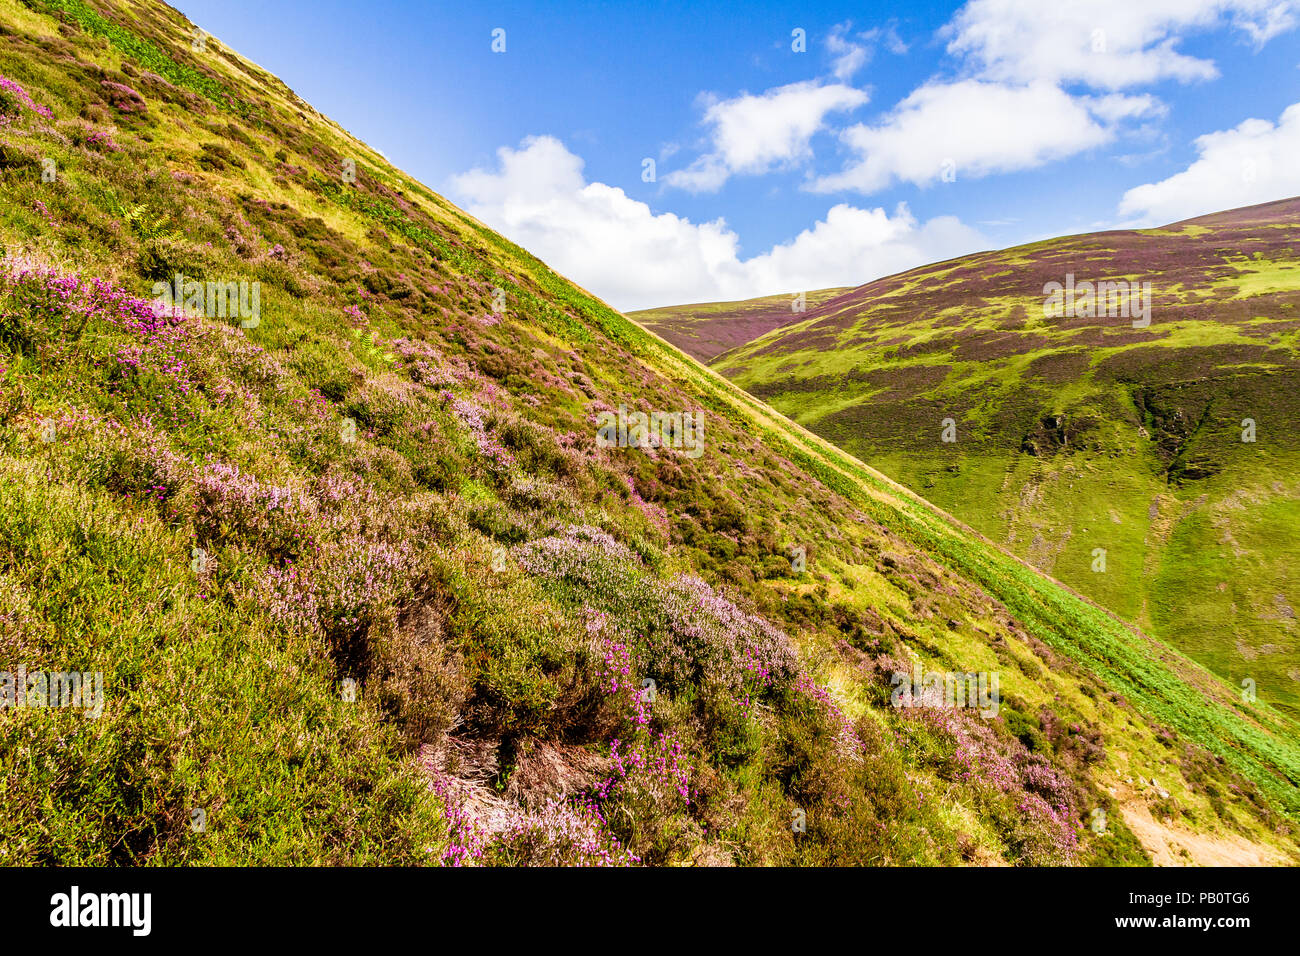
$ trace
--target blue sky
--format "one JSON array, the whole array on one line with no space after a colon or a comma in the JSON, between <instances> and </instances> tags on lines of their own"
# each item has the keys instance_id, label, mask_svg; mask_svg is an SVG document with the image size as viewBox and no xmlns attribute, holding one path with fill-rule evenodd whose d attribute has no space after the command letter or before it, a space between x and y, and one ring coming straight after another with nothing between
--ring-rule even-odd
<instances>
[{"instance_id":1,"label":"blue sky","mask_svg":"<svg viewBox=\"0 0 1300 956\"><path fill-rule=\"evenodd\" d=\"M177 7L212 35L278 75L305 99L411 173L618 307L627 309L860 283L935 259L1075 232L1163 223L1229 207L1300 194L1300 0L973 0L969 3L574 3L486 3L180 0ZM495 29L505 30L505 52L492 51ZM654 181L644 181L646 159L655 160Z\"/></svg>"}]
</instances>

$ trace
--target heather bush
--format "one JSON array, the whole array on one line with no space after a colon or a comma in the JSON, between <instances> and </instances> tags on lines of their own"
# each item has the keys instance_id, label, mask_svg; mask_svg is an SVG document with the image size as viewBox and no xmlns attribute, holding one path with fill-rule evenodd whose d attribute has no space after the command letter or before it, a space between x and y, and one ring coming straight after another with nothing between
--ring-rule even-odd
<instances>
[{"instance_id":1,"label":"heather bush","mask_svg":"<svg viewBox=\"0 0 1300 956\"><path fill-rule=\"evenodd\" d=\"M0 176L11 177L33 173L39 169L41 157L30 147L19 144L5 143L0 143Z\"/></svg>"},{"instance_id":2,"label":"heather bush","mask_svg":"<svg viewBox=\"0 0 1300 956\"><path fill-rule=\"evenodd\" d=\"M462 357L448 357L428 343L403 337L389 343L399 357L400 366L413 381L430 389L448 389L467 382L474 376L468 362Z\"/></svg>"},{"instance_id":3,"label":"heather bush","mask_svg":"<svg viewBox=\"0 0 1300 956\"><path fill-rule=\"evenodd\" d=\"M802 673L789 638L761 618L745 612L696 577L681 576L663 582L647 574L632 551L598 529L576 525L561 535L539 539L515 548L516 559L526 571L555 580L562 592L581 597L591 630L599 637L603 664L599 672L603 688L627 712L627 738L617 737L608 744L617 771L595 796L621 843L649 862L687 855L701 835L691 816L691 771L682 761L682 744L673 730L654 730L651 707L640 696L642 678L654 678L660 693L671 695L690 688L715 761L739 765L757 757L761 747L760 701L782 705L798 747L787 741L784 762L794 770L784 781L792 794L846 806L848 787L843 768L862 759L854 729L828 694Z\"/></svg>"},{"instance_id":4,"label":"heather bush","mask_svg":"<svg viewBox=\"0 0 1300 956\"><path fill-rule=\"evenodd\" d=\"M409 580L416 568L413 549L408 542L391 543L360 536L348 536L334 542L329 556L313 556L302 563L285 569L272 568L268 572L272 594L269 610L273 618L318 628L329 639L339 656L341 667L346 670L361 663L357 655L363 652L359 645L367 630L390 617L400 599L409 593Z\"/></svg>"},{"instance_id":5,"label":"heather bush","mask_svg":"<svg viewBox=\"0 0 1300 956\"><path fill-rule=\"evenodd\" d=\"M449 391L443 391L442 396L445 405L466 430L489 473L500 483L506 484L518 473L515 459L490 427L490 412L472 400L457 397Z\"/></svg>"},{"instance_id":6,"label":"heather bush","mask_svg":"<svg viewBox=\"0 0 1300 956\"><path fill-rule=\"evenodd\" d=\"M370 380L367 385L350 396L345 406L345 412L371 433L381 438L396 430L413 411L417 402L399 380L391 381L386 377Z\"/></svg>"},{"instance_id":7,"label":"heather bush","mask_svg":"<svg viewBox=\"0 0 1300 956\"><path fill-rule=\"evenodd\" d=\"M133 88L125 84L104 80L100 85L104 96L110 106L124 114L142 114L147 112L147 105L143 97Z\"/></svg>"},{"instance_id":8,"label":"heather bush","mask_svg":"<svg viewBox=\"0 0 1300 956\"><path fill-rule=\"evenodd\" d=\"M421 804L419 785L392 757L388 732L339 700L328 675L293 643L270 637L264 620L194 598L189 565L173 533L107 494L55 482L9 458L0 469L0 563L11 570L0 589L0 614L22 627L16 641L6 630L5 649L19 650L26 661L104 672L105 714L91 726L79 713L23 710L0 719L0 751L7 755L0 776L7 798L0 828L8 864L236 863L253 857L282 864L375 862L379 859L423 860L423 844L438 839L439 823ZM201 839L191 831L189 812L195 805L208 807L209 832ZM248 829L299 836L272 846L248 838ZM220 702L196 722L193 708L198 700ZM62 634L79 634L72 657ZM105 781L115 781L112 800L104 798ZM45 759L51 745L61 754L58 761ZM255 713L257 733L248 732Z\"/></svg>"},{"instance_id":9,"label":"heather bush","mask_svg":"<svg viewBox=\"0 0 1300 956\"><path fill-rule=\"evenodd\" d=\"M549 800L534 809L516 808L471 792L471 787L427 762L432 788L442 801L449 836L441 857L444 864L453 866L480 865L531 866L626 866L642 862L627 850L608 832L594 804L585 800Z\"/></svg>"},{"instance_id":10,"label":"heather bush","mask_svg":"<svg viewBox=\"0 0 1300 956\"><path fill-rule=\"evenodd\" d=\"M1078 843L1081 791L1075 783L1040 754L1028 752L1018 740L997 734L987 720L960 708L924 707L902 710L909 739L921 744L944 778L970 785L984 804L1011 853L1025 863L1036 865L1059 865L1074 862Z\"/></svg>"},{"instance_id":11,"label":"heather bush","mask_svg":"<svg viewBox=\"0 0 1300 956\"><path fill-rule=\"evenodd\" d=\"M1032 865L1066 865L1076 862L1079 828L1077 819L1063 807L1054 807L1036 793L1024 793L1001 817L1009 850L1022 862Z\"/></svg>"},{"instance_id":12,"label":"heather bush","mask_svg":"<svg viewBox=\"0 0 1300 956\"><path fill-rule=\"evenodd\" d=\"M79 337L92 313L92 305L86 301L86 291L77 277L61 275L25 260L6 258L0 265L0 295L4 301L4 308L0 315L0 340L11 350L22 353L35 354L49 344Z\"/></svg>"},{"instance_id":13,"label":"heather bush","mask_svg":"<svg viewBox=\"0 0 1300 956\"><path fill-rule=\"evenodd\" d=\"M455 562L441 565L443 587L455 600L454 626L459 633L472 636L473 653L465 662L475 690L465 709L469 724L500 734L508 741L559 734L584 739L612 722L603 714L604 699L598 688L594 659L596 652L580 622L547 599L526 575L489 570L495 558L487 547L480 567L459 567ZM523 616L514 609L524 606L531 610ZM508 761L502 773L509 773Z\"/></svg>"},{"instance_id":14,"label":"heather bush","mask_svg":"<svg viewBox=\"0 0 1300 956\"><path fill-rule=\"evenodd\" d=\"M52 118L53 114L50 108L36 103L24 88L14 80L0 75L0 128L10 125L23 109L28 110L46 119Z\"/></svg>"},{"instance_id":15,"label":"heather bush","mask_svg":"<svg viewBox=\"0 0 1300 956\"><path fill-rule=\"evenodd\" d=\"M136 270L141 277L151 282L171 282L178 273L183 274L187 279L200 280L213 273L213 263L209 257L187 243L168 237L149 240L140 250L136 260Z\"/></svg>"},{"instance_id":16,"label":"heather bush","mask_svg":"<svg viewBox=\"0 0 1300 956\"><path fill-rule=\"evenodd\" d=\"M637 633L646 675L671 686L700 686L707 695L722 695L747 712L762 696L795 680L797 659L788 637L758 616L744 612L697 577L685 575L663 582L639 570L637 555L603 531L579 525L562 535L530 541L515 551L520 565L534 574L555 580L588 604L615 614L624 630Z\"/></svg>"},{"instance_id":17,"label":"heather bush","mask_svg":"<svg viewBox=\"0 0 1300 956\"><path fill-rule=\"evenodd\" d=\"M317 391L330 402L341 403L353 387L361 381L363 374L348 362L344 354L313 337L300 343L289 359L290 368L299 376L307 387Z\"/></svg>"},{"instance_id":18,"label":"heather bush","mask_svg":"<svg viewBox=\"0 0 1300 956\"><path fill-rule=\"evenodd\" d=\"M492 863L516 866L624 866L643 862L640 858L621 846L616 838L607 832L598 811L583 803L549 801L542 809L520 811L513 816L505 829L488 848L487 857Z\"/></svg>"},{"instance_id":19,"label":"heather bush","mask_svg":"<svg viewBox=\"0 0 1300 956\"><path fill-rule=\"evenodd\" d=\"M366 686L370 697L386 718L399 727L406 745L413 750L426 741L440 739L455 724L470 690L463 666L463 656L452 644L448 621L436 608L433 596L423 595L417 610L408 612L398 626L370 634Z\"/></svg>"}]
</instances>

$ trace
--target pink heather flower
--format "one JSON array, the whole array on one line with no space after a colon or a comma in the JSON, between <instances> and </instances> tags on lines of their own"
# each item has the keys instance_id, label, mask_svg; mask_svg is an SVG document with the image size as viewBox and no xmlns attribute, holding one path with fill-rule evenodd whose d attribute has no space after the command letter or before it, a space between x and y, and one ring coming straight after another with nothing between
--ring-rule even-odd
<instances>
[{"instance_id":1,"label":"pink heather flower","mask_svg":"<svg viewBox=\"0 0 1300 956\"><path fill-rule=\"evenodd\" d=\"M33 203L33 207L42 217L50 228L55 228L58 224L44 202L36 199Z\"/></svg>"},{"instance_id":2,"label":"pink heather flower","mask_svg":"<svg viewBox=\"0 0 1300 956\"><path fill-rule=\"evenodd\" d=\"M448 405L457 419L468 428L474 439L479 452L495 468L501 472L509 472L514 468L515 462L511 454L488 430L485 410L472 402L458 398L449 391L443 391L442 396L444 403Z\"/></svg>"},{"instance_id":3,"label":"pink heather flower","mask_svg":"<svg viewBox=\"0 0 1300 956\"><path fill-rule=\"evenodd\" d=\"M0 75L0 90L4 90L12 94L28 109L45 118L52 118L52 112L49 108L36 103L21 85L6 77Z\"/></svg>"},{"instance_id":4,"label":"pink heather flower","mask_svg":"<svg viewBox=\"0 0 1300 956\"><path fill-rule=\"evenodd\" d=\"M105 80L100 84L110 104L116 109L124 113L142 113L147 111L147 106L143 97L135 90L129 86L111 81Z\"/></svg>"},{"instance_id":5,"label":"pink heather flower","mask_svg":"<svg viewBox=\"0 0 1300 956\"><path fill-rule=\"evenodd\" d=\"M110 152L117 152L121 151L121 147L113 141L109 132L104 130L95 130L88 134L85 140L86 145L93 148L100 149Z\"/></svg>"},{"instance_id":6,"label":"pink heather flower","mask_svg":"<svg viewBox=\"0 0 1300 956\"><path fill-rule=\"evenodd\" d=\"M11 257L0 263L0 289L18 300L31 314L45 316L53 328L100 321L128 337L112 360L123 382L138 374L150 373L168 381L177 395L188 396L198 386L194 365L202 350L199 341L204 335L196 325L183 317L159 315L153 304L101 279L83 280L78 274L63 274L25 260ZM48 209L37 199L36 210L49 218Z\"/></svg>"}]
</instances>

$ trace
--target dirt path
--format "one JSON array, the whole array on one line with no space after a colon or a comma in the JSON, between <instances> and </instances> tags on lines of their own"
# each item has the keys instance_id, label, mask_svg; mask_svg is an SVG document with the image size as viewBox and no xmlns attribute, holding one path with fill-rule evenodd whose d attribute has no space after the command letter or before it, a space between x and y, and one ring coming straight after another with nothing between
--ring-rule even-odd
<instances>
[{"instance_id":1,"label":"dirt path","mask_svg":"<svg viewBox=\"0 0 1300 956\"><path fill-rule=\"evenodd\" d=\"M1145 802L1136 797L1120 805L1124 821L1141 842L1157 866L1265 866L1292 865L1295 863L1273 848L1255 843L1238 834L1209 835L1197 833L1177 824L1160 822L1153 817Z\"/></svg>"}]
</instances>

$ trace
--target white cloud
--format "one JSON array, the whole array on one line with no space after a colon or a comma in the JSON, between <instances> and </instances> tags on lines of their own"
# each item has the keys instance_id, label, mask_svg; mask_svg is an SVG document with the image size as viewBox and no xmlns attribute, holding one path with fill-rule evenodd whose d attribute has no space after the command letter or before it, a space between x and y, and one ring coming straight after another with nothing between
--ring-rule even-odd
<instances>
[{"instance_id":1,"label":"white cloud","mask_svg":"<svg viewBox=\"0 0 1300 956\"><path fill-rule=\"evenodd\" d=\"M902 41L893 25L875 28L850 36L851 23L846 22L835 26L827 37L827 47L833 57L832 73L838 80L845 82L871 61L877 46L883 44L892 54L901 55L908 53L908 45Z\"/></svg>"},{"instance_id":2,"label":"white cloud","mask_svg":"<svg viewBox=\"0 0 1300 956\"><path fill-rule=\"evenodd\" d=\"M1080 98L1088 110L1101 120L1113 124L1126 120L1151 118L1167 115L1168 107L1157 98L1148 94L1130 95L1113 93L1102 96Z\"/></svg>"},{"instance_id":3,"label":"white cloud","mask_svg":"<svg viewBox=\"0 0 1300 956\"><path fill-rule=\"evenodd\" d=\"M875 126L859 124L846 129L840 137L858 158L841 172L814 180L807 187L819 193L850 189L869 194L901 180L923 186L940 179L946 164L951 163L958 178L978 178L992 173L1026 169L1109 142L1115 133L1108 120L1120 115L1140 115L1159 108L1153 98L1107 97L1094 100L1072 97L1048 82L1014 86L970 80L949 83L930 83L914 91Z\"/></svg>"},{"instance_id":4,"label":"white cloud","mask_svg":"<svg viewBox=\"0 0 1300 956\"><path fill-rule=\"evenodd\" d=\"M1285 109L1276 125L1266 120L1249 118L1232 129L1205 134L1196 140L1198 158L1187 169L1159 182L1142 185L1127 191L1120 202L1120 214L1131 216L1144 225L1164 224L1212 212L1300 195L1300 166L1294 158L1300 154L1300 102Z\"/></svg>"},{"instance_id":5,"label":"white cloud","mask_svg":"<svg viewBox=\"0 0 1300 956\"><path fill-rule=\"evenodd\" d=\"M847 81L871 60L872 50L868 46L845 39L838 28L827 38L827 45L834 57L832 72L838 80Z\"/></svg>"},{"instance_id":6,"label":"white cloud","mask_svg":"<svg viewBox=\"0 0 1300 956\"><path fill-rule=\"evenodd\" d=\"M870 193L904 181L924 186L940 178L949 162L964 179L1033 168L1112 142L1120 132L1166 115L1167 106L1151 94L1130 95L1118 91L1166 80L1190 82L1218 76L1214 62L1180 52L1177 45L1194 33L1233 27L1257 47L1300 23L1300 0L970 0L940 32L958 63L957 79L932 78L871 124L856 124L840 131L840 140L855 156L840 173L814 176L805 187L817 192L848 190ZM891 25L853 34L850 22L834 26L826 40L834 82L807 81L722 101L710 100L703 120L713 128L710 150L663 179L667 184L698 192L717 191L736 173L758 174L807 164L812 158L812 137L830 125L829 115L865 104L868 94L847 84L883 45L896 53L908 50Z\"/></svg>"},{"instance_id":7,"label":"white cloud","mask_svg":"<svg viewBox=\"0 0 1300 956\"><path fill-rule=\"evenodd\" d=\"M963 57L983 78L1012 83L1048 82L1061 83L1080 82L1099 89L1119 89L1169 79L1185 82L1210 79L1218 75L1214 62L1180 53L1176 47L1185 34L1229 23L1259 45L1297 24L1297 0L1075 0L1069 3L1038 0L971 0L944 29L949 52Z\"/></svg>"},{"instance_id":8,"label":"white cloud","mask_svg":"<svg viewBox=\"0 0 1300 956\"><path fill-rule=\"evenodd\" d=\"M842 203L832 207L823 219L791 240L742 263L749 282L765 291L758 295L796 289L813 289L844 285L856 285L920 265L988 248L987 240L954 216L939 216L920 224L904 202L899 204L891 217L883 208L863 209Z\"/></svg>"},{"instance_id":9,"label":"white cloud","mask_svg":"<svg viewBox=\"0 0 1300 956\"><path fill-rule=\"evenodd\" d=\"M1257 48L1276 36L1294 29L1300 20L1300 13L1294 0L1282 0L1278 2L1266 4L1267 9L1261 13L1252 14L1240 14L1234 17L1234 24L1249 35Z\"/></svg>"},{"instance_id":10,"label":"white cloud","mask_svg":"<svg viewBox=\"0 0 1300 956\"><path fill-rule=\"evenodd\" d=\"M621 189L584 180L582 160L553 137L529 137L517 149L501 148L495 170L476 169L452 179L451 190L470 212L618 308L629 310L673 303L733 299L798 290L857 284L918 265L988 247L982 236L953 217L940 217L921 223L901 204L891 216L882 209L859 209L844 203L831 208L824 219L792 239L750 259L740 259L738 237L721 219L697 224L671 213L655 214L647 204L628 197Z\"/></svg>"},{"instance_id":11,"label":"white cloud","mask_svg":"<svg viewBox=\"0 0 1300 956\"><path fill-rule=\"evenodd\" d=\"M1165 104L1151 94L1129 95L1116 90L1171 79L1185 82L1218 76L1214 62L1182 54L1175 46L1189 33L1232 25L1257 45L1296 25L1299 0L1075 0L1066 4L1034 0L970 0L940 33L949 39L947 50L961 59L964 78L953 81L934 79L919 87L876 122L843 129L840 140L856 157L840 172L815 178L805 187L820 193L849 189L869 194L902 181L924 186L941 179L946 167L962 179L1029 169L1109 143L1128 124L1155 119L1168 113ZM1090 96L1065 88L1074 83L1106 92Z\"/></svg>"},{"instance_id":12,"label":"white cloud","mask_svg":"<svg viewBox=\"0 0 1300 956\"><path fill-rule=\"evenodd\" d=\"M682 170L675 171L664 177L666 184L698 192L715 191L733 174L758 174L804 161L811 156L810 140L824 125L827 114L856 108L869 100L865 92L843 84L821 84L812 80L775 88L759 95L743 94L732 99L710 102L704 114L704 122L712 127L712 150Z\"/></svg>"}]
</instances>

